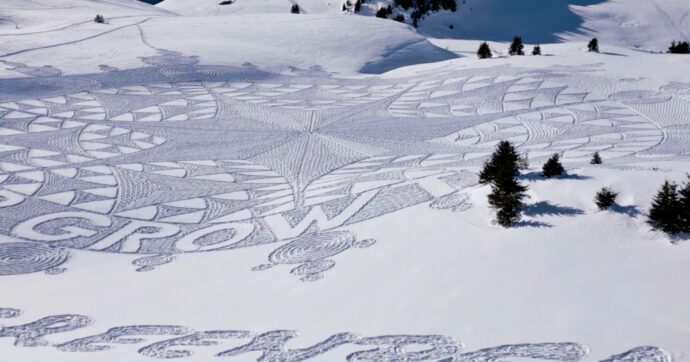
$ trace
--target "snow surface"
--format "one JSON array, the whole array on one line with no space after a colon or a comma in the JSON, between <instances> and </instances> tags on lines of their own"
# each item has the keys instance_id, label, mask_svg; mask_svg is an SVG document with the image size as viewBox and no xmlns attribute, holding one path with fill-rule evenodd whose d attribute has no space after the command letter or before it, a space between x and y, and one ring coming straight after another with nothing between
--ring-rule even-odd
<instances>
[{"instance_id":1,"label":"snow surface","mask_svg":"<svg viewBox=\"0 0 690 362\"><path fill-rule=\"evenodd\" d=\"M291 2L244 0L219 8L212 2L168 0L155 7L132 1L3 1L0 9L0 103L0 353L2 361L148 361L160 358L185 360L456 361L685 361L690 351L690 242L651 230L644 215L663 180L685 181L690 170L690 57L642 51L660 49L673 37L669 23L686 30L687 1L655 0L662 12L645 11L651 2L553 3L552 16L568 11L582 18L558 29L542 23L545 35L573 31L571 42L541 44L544 56L506 57L509 36L489 32L437 34L432 27L447 16L462 16L465 7L502 16L497 0L469 1L456 13L431 14L418 30L390 20L341 13L341 4L315 0L300 2L308 14L286 14ZM490 188L478 185L476 173L498 141L512 140L531 161L520 180L530 187L522 224L513 229L498 228L485 200ZM568 175L545 181L539 167L554 152L562 155ZM599 212L591 199L603 185L619 192L616 208ZM602 53L586 53L586 31L577 24L593 24ZM496 58L480 61L473 55L480 40L489 39ZM607 26L635 16L640 33ZM587 161L598 150L604 165L593 166ZM91 21L97 12L106 16L106 25ZM530 12L532 1L516 9ZM526 38L528 52L537 40Z\"/></svg>"}]
</instances>

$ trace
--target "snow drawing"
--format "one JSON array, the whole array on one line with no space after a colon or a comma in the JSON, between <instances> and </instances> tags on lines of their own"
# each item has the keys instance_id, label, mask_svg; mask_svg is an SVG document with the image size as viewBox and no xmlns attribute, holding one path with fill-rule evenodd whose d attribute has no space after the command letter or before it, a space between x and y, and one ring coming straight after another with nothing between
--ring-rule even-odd
<instances>
[{"instance_id":1,"label":"snow drawing","mask_svg":"<svg viewBox=\"0 0 690 362\"><path fill-rule=\"evenodd\" d=\"M508 358L560 361L579 361L588 355L589 349L581 344L569 342L528 343L504 345L465 352L461 343L450 337L439 335L387 335L368 337L349 332L333 334L324 340L308 347L295 349L287 348L286 344L299 336L296 330L274 330L258 333L245 330L221 330L197 331L180 325L136 325L112 327L105 332L62 342L52 342L53 335L87 328L94 322L85 315L66 314L48 316L29 323L2 327L0 331L0 337L14 338L14 346L26 347L51 346L65 352L97 353L115 348L119 345L138 345L138 354L157 359L175 359L189 357L202 349L212 349L215 357L227 358L237 356L247 358L246 354L260 352L257 361L303 361L317 357L343 346L361 346L361 350L352 351L345 357L347 361L422 361L433 360L441 362L464 361L492 361ZM670 362L671 358L667 352L653 346L641 346L610 357L599 362L645 361ZM16 309L0 308L0 312L10 310L19 313Z\"/></svg>"},{"instance_id":2,"label":"snow drawing","mask_svg":"<svg viewBox=\"0 0 690 362\"><path fill-rule=\"evenodd\" d=\"M60 273L72 250L133 254L138 272L173 261L176 254L224 251L264 244L279 244L255 270L288 265L292 273L306 282L321 279L340 253L374 244L366 235L354 235L347 226L427 202L432 209L462 211L472 207L463 189L476 183L476 171L499 140L508 139L534 160L559 152L566 161L586 163L594 152L599 152L611 167L639 159L659 159L690 154L688 132L674 126L674 117L688 104L685 84L671 83L660 91L631 89L636 83L610 81L596 76L596 66L547 68L538 71L501 66L483 69L458 69L450 80L447 71L397 79L353 79L264 73L255 69L196 65L195 58L166 51L145 60L152 67L75 77L56 75L39 79L52 87L29 87L35 79L2 79L3 89L33 89L24 98L0 93L0 233L12 239L0 245L0 276L36 272Z\"/></svg>"}]
</instances>

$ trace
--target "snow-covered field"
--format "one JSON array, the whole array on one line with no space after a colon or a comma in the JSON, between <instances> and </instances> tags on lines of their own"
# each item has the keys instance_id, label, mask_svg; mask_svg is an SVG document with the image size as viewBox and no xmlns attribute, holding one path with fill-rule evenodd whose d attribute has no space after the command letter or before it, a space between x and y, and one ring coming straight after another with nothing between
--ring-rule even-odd
<instances>
[{"instance_id":1,"label":"snow-covered field","mask_svg":"<svg viewBox=\"0 0 690 362\"><path fill-rule=\"evenodd\" d=\"M467 0L457 11L431 14L418 29L393 21L341 12L342 2L322 0L299 1L305 14L289 14L290 1L242 0L219 7L215 1L169 0L153 7L133 0L3 0L0 4L0 361L148 361L156 359L298 361L690 361L690 241L651 230L645 213L663 180L685 181L690 170L690 56L653 53L690 34L690 5L685 0L557 1L548 9L554 18L567 11L561 27L552 19L541 27L543 38L525 42L568 41L542 44L543 56L508 57L506 41L528 16L536 1L526 2L518 22L502 20L490 32L456 25L450 32L441 31L446 20L474 19L478 27L492 10L500 20L507 0ZM490 187L478 185L477 172L500 139L512 141L531 163L520 179L530 189L521 224L508 230L497 226L485 199ZM553 153L561 153L568 176L547 180L540 176L541 164ZM599 212L593 196L603 185L619 192L617 207ZM495 58L481 61L473 55L481 39L490 39ZM585 52L589 36L600 38L601 53ZM603 155L603 165L588 164L594 151ZM93 23L95 14L104 14L107 24Z\"/></svg>"}]
</instances>

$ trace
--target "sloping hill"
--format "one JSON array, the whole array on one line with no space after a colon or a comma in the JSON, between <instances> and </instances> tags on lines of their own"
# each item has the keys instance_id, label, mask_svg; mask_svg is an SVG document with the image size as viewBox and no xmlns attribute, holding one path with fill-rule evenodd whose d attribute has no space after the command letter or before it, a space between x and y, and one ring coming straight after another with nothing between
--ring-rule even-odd
<instances>
[{"instance_id":1,"label":"sloping hill","mask_svg":"<svg viewBox=\"0 0 690 362\"><path fill-rule=\"evenodd\" d=\"M508 41L518 34L531 43L550 43L564 41L581 41L596 36L606 43L619 46L640 48L657 51L665 50L673 40L690 40L690 12L687 0L644 0L628 1L606 0L457 0L457 12L443 11L427 13L419 22L418 32L426 37ZM303 12L311 14L320 13L343 14L352 13L353 7L348 7L348 11L341 11L345 0L237 0L231 5L219 5L217 0L190 1L184 0L164 0L158 7L186 15L216 15L272 13L287 13L293 3L299 4ZM406 24L412 24L411 14L415 7L406 10L397 6L394 0L368 0L362 4L360 15L373 16L380 7L393 6L393 13L387 17L392 18L399 14L404 15Z\"/></svg>"}]
</instances>

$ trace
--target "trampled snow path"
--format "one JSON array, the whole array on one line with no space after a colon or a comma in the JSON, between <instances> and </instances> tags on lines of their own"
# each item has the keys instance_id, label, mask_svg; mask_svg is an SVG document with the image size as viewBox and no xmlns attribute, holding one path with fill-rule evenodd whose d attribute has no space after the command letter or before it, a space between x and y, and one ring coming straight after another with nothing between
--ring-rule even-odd
<instances>
[{"instance_id":1,"label":"trampled snow path","mask_svg":"<svg viewBox=\"0 0 690 362\"><path fill-rule=\"evenodd\" d=\"M132 269L147 273L185 253L223 252L269 244L275 248L253 269L265 273L290 273L306 282L325 278L341 253L364 253L377 242L366 235L356 235L347 227L426 202L433 209L467 210L471 206L463 189L476 183L476 171L500 139L511 140L534 161L558 151L571 166L586 162L597 150L612 167L641 161L683 159L690 153L687 119L689 84L673 83L657 89L646 89L635 82L616 82L596 75L596 66L526 69L503 67L436 72L400 79L348 79L270 74L253 69L196 65L193 58L169 52L145 60L152 67L90 75L0 80L0 233L11 240L0 244L0 274L4 277L27 273L59 274L69 268L70 258L91 253L132 254ZM514 356L570 361L584 357L587 348L573 343L504 346L470 353L460 352L460 345L443 336L397 336L363 337L339 333L308 349L286 350L283 343L295 336L294 331L225 331L193 332L181 326L121 326L103 335L59 343L57 349L81 352L95 348L91 343L129 343L124 335L178 335L141 348L138 353L159 358L184 357L189 353L173 346L210 346L212 340L255 338L248 344L218 353L229 356L252 350L263 350L265 360L303 360L344 344L367 345L366 350L349 355L350 360L410 360L443 359L478 361ZM42 337L87 326L87 316L65 315L0 329L0 336L15 337L19 346L43 345ZM669 360L666 354L653 347L643 347L611 357L610 361ZM403 352L406 344L424 344L432 348L422 352ZM15 317L19 311L3 308L0 316Z\"/></svg>"}]
</instances>

